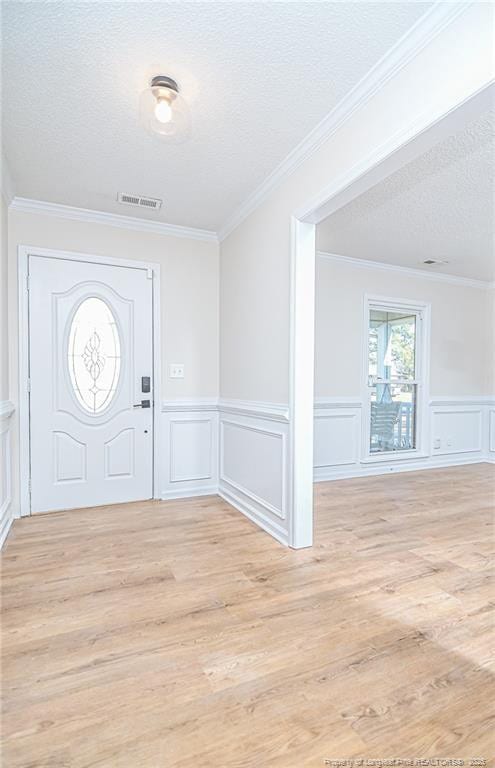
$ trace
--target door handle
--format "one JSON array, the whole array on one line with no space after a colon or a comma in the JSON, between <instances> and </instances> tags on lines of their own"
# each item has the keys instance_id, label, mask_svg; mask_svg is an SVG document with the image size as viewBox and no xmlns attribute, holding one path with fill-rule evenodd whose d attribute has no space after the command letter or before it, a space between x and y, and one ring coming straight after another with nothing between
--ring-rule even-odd
<instances>
[{"instance_id":1,"label":"door handle","mask_svg":"<svg viewBox=\"0 0 495 768\"><path fill-rule=\"evenodd\" d=\"M151 407L150 400L141 400L141 402L133 405L133 408L149 408Z\"/></svg>"}]
</instances>

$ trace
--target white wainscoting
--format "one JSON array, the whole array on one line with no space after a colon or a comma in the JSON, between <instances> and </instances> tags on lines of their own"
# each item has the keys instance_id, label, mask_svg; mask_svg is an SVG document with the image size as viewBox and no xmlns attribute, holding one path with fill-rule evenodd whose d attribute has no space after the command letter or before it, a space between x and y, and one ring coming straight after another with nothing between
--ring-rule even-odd
<instances>
[{"instance_id":1,"label":"white wainscoting","mask_svg":"<svg viewBox=\"0 0 495 768\"><path fill-rule=\"evenodd\" d=\"M161 495L163 499L171 499L218 493L218 415L217 400L204 399L203 400L169 401L162 404L162 421L163 461L161 483Z\"/></svg>"},{"instance_id":2,"label":"white wainscoting","mask_svg":"<svg viewBox=\"0 0 495 768\"><path fill-rule=\"evenodd\" d=\"M288 407L274 404L221 400L219 404L220 456L219 495L284 544L288 542Z\"/></svg>"},{"instance_id":3,"label":"white wainscoting","mask_svg":"<svg viewBox=\"0 0 495 768\"><path fill-rule=\"evenodd\" d=\"M488 445L487 452L488 456L488 460L495 463L495 407L489 407L488 412L488 436L487 441Z\"/></svg>"},{"instance_id":4,"label":"white wainscoting","mask_svg":"<svg viewBox=\"0 0 495 768\"><path fill-rule=\"evenodd\" d=\"M314 471L315 481L320 481L446 466L495 460L495 398L477 397L467 397L449 398L443 397L429 400L429 434L427 451L419 457L386 461L363 461L361 439L362 402L355 398L320 398L315 401Z\"/></svg>"},{"instance_id":5,"label":"white wainscoting","mask_svg":"<svg viewBox=\"0 0 495 768\"><path fill-rule=\"evenodd\" d=\"M358 398L341 399L328 398L315 400L314 443L314 477L316 481L348 476L359 465L361 437L361 417L362 405Z\"/></svg>"},{"instance_id":6,"label":"white wainscoting","mask_svg":"<svg viewBox=\"0 0 495 768\"><path fill-rule=\"evenodd\" d=\"M3 545L9 532L13 520L12 507L12 482L11 437L12 415L14 412L14 405L9 401L0 401L0 547Z\"/></svg>"}]
</instances>

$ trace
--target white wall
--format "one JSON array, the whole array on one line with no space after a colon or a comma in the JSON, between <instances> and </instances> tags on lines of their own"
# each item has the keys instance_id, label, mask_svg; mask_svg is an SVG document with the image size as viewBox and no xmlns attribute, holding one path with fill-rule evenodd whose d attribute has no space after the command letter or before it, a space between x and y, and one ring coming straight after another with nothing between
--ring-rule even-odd
<instances>
[{"instance_id":1,"label":"white wall","mask_svg":"<svg viewBox=\"0 0 495 768\"><path fill-rule=\"evenodd\" d=\"M195 458L198 443L204 445L205 437L201 429L175 427L175 435L179 434L180 458L175 457L175 466L169 463L167 453L170 443L169 409L183 401L187 404L218 399L218 315L219 254L217 243L150 232L124 229L106 224L71 220L43 214L22 212L11 209L9 213L9 301L10 385L11 399L17 404L18 383L17 252L19 244L119 258L156 262L161 265L162 416L164 449L163 473L160 482L164 495L183 495L189 490L205 489L217 483L215 466L211 467L211 478L198 483L195 479L206 474ZM185 379L169 379L169 366L172 362L185 364ZM16 463L14 470L14 509L18 507L18 468ZM14 456L18 449L17 423L12 435ZM183 462L180 471L176 472L177 461Z\"/></svg>"},{"instance_id":2,"label":"white wall","mask_svg":"<svg viewBox=\"0 0 495 768\"><path fill-rule=\"evenodd\" d=\"M17 303L14 297L17 290L17 249L19 245L25 245L72 251L117 258L156 262L161 265L162 394L164 398L216 397L218 393L218 244L142 231L135 231L97 223L74 221L45 215L9 210L9 281L11 296L10 302L12 383L16 385L15 372L17 364L16 334L17 322ZM171 361L185 364L185 379L172 379L168 378L168 365Z\"/></svg>"},{"instance_id":3,"label":"white wall","mask_svg":"<svg viewBox=\"0 0 495 768\"><path fill-rule=\"evenodd\" d=\"M360 396L362 388L363 322L363 303L365 293L431 303L431 334L430 393L431 397L494 395L495 391L493 384L493 291L443 281L439 281L345 263L319 256L316 263L315 324L315 397L320 398L338 396Z\"/></svg>"},{"instance_id":4,"label":"white wall","mask_svg":"<svg viewBox=\"0 0 495 768\"><path fill-rule=\"evenodd\" d=\"M0 547L8 534L12 518L12 405L9 400L9 384L8 377L9 371L8 348L8 230L7 201L2 176L2 190L0 194L0 334Z\"/></svg>"},{"instance_id":5,"label":"white wall","mask_svg":"<svg viewBox=\"0 0 495 768\"><path fill-rule=\"evenodd\" d=\"M478 3L469 8L392 77L365 103L356 109L344 123L286 178L221 243L220 267L221 347L220 391L222 397L287 403L288 397L290 234L291 216L331 182L345 176L390 139L409 125L417 131L446 113L492 80L492 8ZM473 45L478 53L472 56Z\"/></svg>"},{"instance_id":6,"label":"white wall","mask_svg":"<svg viewBox=\"0 0 495 768\"><path fill-rule=\"evenodd\" d=\"M245 407L254 411L260 403L288 404L289 398L290 305L291 231L292 216L315 200L332 184L337 188L363 168L368 168L379 152L416 135L484 87L492 80L492 7L478 3L472 5L436 35L432 34L400 67L392 64L389 76L383 77L378 87L351 110L295 167L249 207L244 219L240 213L235 227L221 243L220 268L220 398L244 401ZM252 470L248 489L254 496L257 473L261 468L261 453L244 456ZM451 344L450 349L442 352L443 368L451 368L456 345ZM283 525L289 539L294 532L292 501L289 514ZM451 385L467 390L469 384L458 370ZM292 478L292 465L280 477ZM259 423L253 417L252 427Z\"/></svg>"},{"instance_id":7,"label":"white wall","mask_svg":"<svg viewBox=\"0 0 495 768\"><path fill-rule=\"evenodd\" d=\"M316 262L315 373L315 420L314 451L315 479L321 480L489 460L493 458L494 423L495 393L493 386L493 317L494 291L486 288L435 280L350 262L319 255ZM424 432L420 458L409 460L369 461L363 445L362 432L365 410L363 396L363 346L366 342L363 313L365 293L429 303L431 308L430 389L426 394Z\"/></svg>"}]
</instances>

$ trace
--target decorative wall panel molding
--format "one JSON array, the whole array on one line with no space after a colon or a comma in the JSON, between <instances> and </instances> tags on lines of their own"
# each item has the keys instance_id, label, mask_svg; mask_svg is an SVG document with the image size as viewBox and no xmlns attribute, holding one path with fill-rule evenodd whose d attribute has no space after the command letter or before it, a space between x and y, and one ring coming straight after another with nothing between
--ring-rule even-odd
<instances>
[{"instance_id":1,"label":"decorative wall panel molding","mask_svg":"<svg viewBox=\"0 0 495 768\"><path fill-rule=\"evenodd\" d=\"M12 402L8 401L0 401L0 547L2 547L7 537L13 520L12 503L12 469L11 438L12 416L15 410Z\"/></svg>"},{"instance_id":2,"label":"decorative wall panel molding","mask_svg":"<svg viewBox=\"0 0 495 768\"><path fill-rule=\"evenodd\" d=\"M490 456L491 460L495 460L495 407L490 407L488 410L488 453L492 455Z\"/></svg>"},{"instance_id":3,"label":"decorative wall panel molding","mask_svg":"<svg viewBox=\"0 0 495 768\"><path fill-rule=\"evenodd\" d=\"M361 407L336 407L320 406L315 409L314 434L314 463L315 479L323 479L330 468L349 466L355 466L359 461L361 426Z\"/></svg>"},{"instance_id":4,"label":"decorative wall panel molding","mask_svg":"<svg viewBox=\"0 0 495 768\"><path fill-rule=\"evenodd\" d=\"M232 406L220 403L220 463L219 494L261 527L287 545L288 539L288 423L285 408L254 403Z\"/></svg>"},{"instance_id":5,"label":"decorative wall panel molding","mask_svg":"<svg viewBox=\"0 0 495 768\"><path fill-rule=\"evenodd\" d=\"M459 404L456 406L432 407L432 455L467 454L482 454L482 436L484 408Z\"/></svg>"},{"instance_id":6,"label":"decorative wall panel molding","mask_svg":"<svg viewBox=\"0 0 495 768\"><path fill-rule=\"evenodd\" d=\"M484 396L461 396L457 397L437 397L429 400L430 443L428 453L412 458L401 459L398 455L389 461L374 461L361 455L361 434L362 402L352 398L320 398L315 401L314 472L315 481L320 481L415 470L495 460L495 398Z\"/></svg>"},{"instance_id":7,"label":"decorative wall panel molding","mask_svg":"<svg viewBox=\"0 0 495 768\"><path fill-rule=\"evenodd\" d=\"M288 436L289 413L287 405L245 401L205 398L201 399L167 401L162 404L162 415L165 463L163 468L162 497L168 499L204 494L217 493L278 539L287 544L287 530L289 473ZM361 430L363 414L363 404L360 397L323 397L315 399L314 447L314 479L318 481L391 473L495 460L495 398L484 396L436 397L429 400L430 447L426 454L412 458L374 461L362 456Z\"/></svg>"},{"instance_id":8,"label":"decorative wall panel molding","mask_svg":"<svg viewBox=\"0 0 495 768\"><path fill-rule=\"evenodd\" d=\"M214 494L218 492L218 415L216 402L190 401L176 401L162 404L162 418L163 461L161 484L161 498L166 499L189 497L201 495Z\"/></svg>"}]
</instances>

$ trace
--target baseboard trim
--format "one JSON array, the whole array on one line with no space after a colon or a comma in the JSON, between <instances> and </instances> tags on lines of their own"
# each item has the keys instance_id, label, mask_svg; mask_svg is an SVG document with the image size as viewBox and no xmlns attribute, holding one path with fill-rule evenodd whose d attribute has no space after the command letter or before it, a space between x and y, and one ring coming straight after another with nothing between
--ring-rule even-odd
<instances>
[{"instance_id":1,"label":"baseboard trim","mask_svg":"<svg viewBox=\"0 0 495 768\"><path fill-rule=\"evenodd\" d=\"M216 485L210 485L199 487L192 489L184 489L167 491L162 492L160 498L164 501L192 498L203 496L207 496L218 495L218 486Z\"/></svg>"},{"instance_id":2,"label":"baseboard trim","mask_svg":"<svg viewBox=\"0 0 495 768\"><path fill-rule=\"evenodd\" d=\"M359 466L354 465L345 469L341 467L330 468L325 472L320 470L314 473L314 483L373 476L397 474L406 472L432 470L458 466L469 465L484 463L495 463L495 459L491 459L483 456L464 458L466 457L454 459L447 455L444 459L438 457L434 460L425 460L410 464Z\"/></svg>"},{"instance_id":3,"label":"baseboard trim","mask_svg":"<svg viewBox=\"0 0 495 768\"><path fill-rule=\"evenodd\" d=\"M4 511L0 515L0 549L3 547L11 529L14 518L12 511L9 504Z\"/></svg>"},{"instance_id":4,"label":"baseboard trim","mask_svg":"<svg viewBox=\"0 0 495 768\"><path fill-rule=\"evenodd\" d=\"M286 547L288 546L288 532L264 515L250 504L242 499L239 495L233 492L222 482L219 487L218 492L219 496L244 515L252 522L264 530Z\"/></svg>"}]
</instances>

